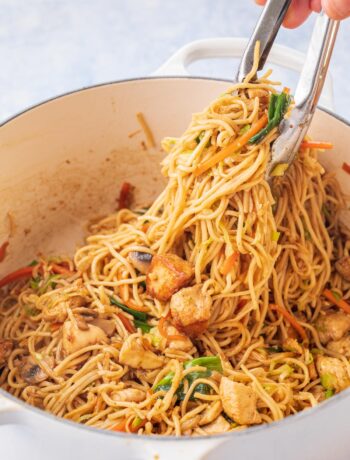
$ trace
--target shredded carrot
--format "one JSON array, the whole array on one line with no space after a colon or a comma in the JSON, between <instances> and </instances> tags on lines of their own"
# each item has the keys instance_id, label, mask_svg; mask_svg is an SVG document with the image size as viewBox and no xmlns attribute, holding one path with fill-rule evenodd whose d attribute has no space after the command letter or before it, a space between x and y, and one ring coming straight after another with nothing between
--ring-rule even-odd
<instances>
[{"instance_id":1,"label":"shredded carrot","mask_svg":"<svg viewBox=\"0 0 350 460\"><path fill-rule=\"evenodd\" d=\"M331 290L325 289L323 292L323 294L327 299L347 313L350 314L350 306L348 302L347 302L343 299L338 299L336 298Z\"/></svg>"},{"instance_id":2,"label":"shredded carrot","mask_svg":"<svg viewBox=\"0 0 350 460\"><path fill-rule=\"evenodd\" d=\"M125 305L131 309L142 312L149 312L149 308L144 306L137 305L137 304L130 300L126 300L128 301L124 301Z\"/></svg>"},{"instance_id":3,"label":"shredded carrot","mask_svg":"<svg viewBox=\"0 0 350 460\"><path fill-rule=\"evenodd\" d=\"M110 430L114 431L125 432L126 432L126 420L123 420L123 421L111 427Z\"/></svg>"},{"instance_id":4,"label":"shredded carrot","mask_svg":"<svg viewBox=\"0 0 350 460\"><path fill-rule=\"evenodd\" d=\"M284 87L282 92L286 94L289 94L290 92L290 88L286 87Z\"/></svg>"},{"instance_id":5,"label":"shredded carrot","mask_svg":"<svg viewBox=\"0 0 350 460\"><path fill-rule=\"evenodd\" d=\"M5 259L6 255L6 251L7 247L9 244L9 242L7 241L3 243L0 247L0 262L1 262Z\"/></svg>"},{"instance_id":6,"label":"shredded carrot","mask_svg":"<svg viewBox=\"0 0 350 460\"><path fill-rule=\"evenodd\" d=\"M251 137L258 133L262 128L264 128L268 121L268 117L265 113L258 121L254 123L248 131L236 139L229 145L198 166L194 172L195 176L198 176L202 174L206 171L225 159L227 157L240 150L243 146L247 144Z\"/></svg>"},{"instance_id":7,"label":"shredded carrot","mask_svg":"<svg viewBox=\"0 0 350 460\"><path fill-rule=\"evenodd\" d=\"M315 141L313 141L303 140L300 146L303 149L309 148L313 149L317 149L328 150L333 148L333 144L329 142Z\"/></svg>"},{"instance_id":8,"label":"shredded carrot","mask_svg":"<svg viewBox=\"0 0 350 460\"><path fill-rule=\"evenodd\" d=\"M51 271L56 274L60 274L70 276L71 276L76 273L63 266L55 263L54 263L52 264L51 265Z\"/></svg>"},{"instance_id":9,"label":"shredded carrot","mask_svg":"<svg viewBox=\"0 0 350 460\"><path fill-rule=\"evenodd\" d=\"M222 266L220 270L223 275L227 275L234 267L239 258L239 252L233 252L225 261Z\"/></svg>"},{"instance_id":10,"label":"shredded carrot","mask_svg":"<svg viewBox=\"0 0 350 460\"><path fill-rule=\"evenodd\" d=\"M160 318L158 325L158 329L160 333L160 335L168 341L175 340L187 340L187 337L182 335L168 335L165 329L165 321L168 319L169 315Z\"/></svg>"},{"instance_id":11,"label":"shredded carrot","mask_svg":"<svg viewBox=\"0 0 350 460\"><path fill-rule=\"evenodd\" d=\"M58 322L53 322L55 323L51 323L50 328L51 331L54 332L59 329L62 325L62 323Z\"/></svg>"},{"instance_id":12,"label":"shredded carrot","mask_svg":"<svg viewBox=\"0 0 350 460\"><path fill-rule=\"evenodd\" d=\"M344 162L342 166L342 169L349 174L350 174L350 165L348 163Z\"/></svg>"},{"instance_id":13,"label":"shredded carrot","mask_svg":"<svg viewBox=\"0 0 350 460\"><path fill-rule=\"evenodd\" d=\"M150 223L146 223L142 225L142 230L145 234L146 233L150 225L148 224Z\"/></svg>"},{"instance_id":14,"label":"shredded carrot","mask_svg":"<svg viewBox=\"0 0 350 460\"><path fill-rule=\"evenodd\" d=\"M29 267L24 267L17 270L7 275L0 280L0 288L12 282L16 281L20 279L30 278L32 276L34 268L36 268L33 266L27 266Z\"/></svg>"},{"instance_id":15,"label":"shredded carrot","mask_svg":"<svg viewBox=\"0 0 350 460\"><path fill-rule=\"evenodd\" d=\"M132 333L136 332L135 328L129 319L121 313L118 313L117 315L123 324L126 330L130 333Z\"/></svg>"},{"instance_id":16,"label":"shredded carrot","mask_svg":"<svg viewBox=\"0 0 350 460\"><path fill-rule=\"evenodd\" d=\"M307 335L305 330L299 323L291 313L284 308L283 308L276 304L270 304L270 308L279 312L290 324L299 334L304 340L307 340Z\"/></svg>"}]
</instances>

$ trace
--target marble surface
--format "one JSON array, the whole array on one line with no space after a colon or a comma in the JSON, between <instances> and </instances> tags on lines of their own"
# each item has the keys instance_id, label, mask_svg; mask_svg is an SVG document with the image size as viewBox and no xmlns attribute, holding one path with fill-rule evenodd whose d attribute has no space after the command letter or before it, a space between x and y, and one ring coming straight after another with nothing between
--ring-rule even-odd
<instances>
[{"instance_id":1,"label":"marble surface","mask_svg":"<svg viewBox=\"0 0 350 460\"><path fill-rule=\"evenodd\" d=\"M249 36L261 10L250 0L54 0L0 0L0 60L1 64L0 81L0 121L29 106L53 96L88 85L114 80L148 75L154 71L177 49L192 40L211 37ZM350 68L349 52L350 34L350 20L342 23L331 66L335 89L335 109L341 115L350 119L350 91L348 83ZM192 65L191 72L197 75L205 75L232 78L236 63L230 60L213 60ZM294 31L281 30L277 41L302 51L306 49L314 18L310 18L306 24ZM277 72L277 76L293 87L298 76Z\"/></svg>"}]
</instances>

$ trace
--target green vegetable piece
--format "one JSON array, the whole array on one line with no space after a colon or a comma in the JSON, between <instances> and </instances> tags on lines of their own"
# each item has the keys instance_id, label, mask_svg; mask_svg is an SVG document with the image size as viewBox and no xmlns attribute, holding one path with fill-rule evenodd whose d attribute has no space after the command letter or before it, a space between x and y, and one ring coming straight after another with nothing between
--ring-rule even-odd
<instances>
[{"instance_id":1,"label":"green vegetable piece","mask_svg":"<svg viewBox=\"0 0 350 460\"><path fill-rule=\"evenodd\" d=\"M336 378L333 374L327 373L322 376L321 377L321 383L323 387L327 390L333 390L336 384Z\"/></svg>"},{"instance_id":2,"label":"green vegetable piece","mask_svg":"<svg viewBox=\"0 0 350 460\"><path fill-rule=\"evenodd\" d=\"M132 309L123 304L113 297L111 296L110 298L111 304L118 306L119 308L128 313L132 315L134 318L144 322L146 322L148 317L146 313L137 311L137 310Z\"/></svg>"},{"instance_id":3,"label":"green vegetable piece","mask_svg":"<svg viewBox=\"0 0 350 460\"><path fill-rule=\"evenodd\" d=\"M145 290L146 290L146 282L144 281L142 281L138 284Z\"/></svg>"},{"instance_id":4,"label":"green vegetable piece","mask_svg":"<svg viewBox=\"0 0 350 460\"><path fill-rule=\"evenodd\" d=\"M40 312L40 310L39 310L34 307L28 305L24 305L24 309L26 316L28 316L30 317L38 315Z\"/></svg>"},{"instance_id":5,"label":"green vegetable piece","mask_svg":"<svg viewBox=\"0 0 350 460\"><path fill-rule=\"evenodd\" d=\"M135 327L141 329L143 333L149 333L152 328L153 327L149 325L145 322L135 319L134 322Z\"/></svg>"},{"instance_id":6,"label":"green vegetable piece","mask_svg":"<svg viewBox=\"0 0 350 460\"><path fill-rule=\"evenodd\" d=\"M239 134L241 135L246 133L251 128L251 124L248 124L246 125L240 129Z\"/></svg>"},{"instance_id":7,"label":"green vegetable piece","mask_svg":"<svg viewBox=\"0 0 350 460\"><path fill-rule=\"evenodd\" d=\"M31 289L36 290L39 288L39 285L41 281L41 277L39 276L31 278L30 282L29 283L29 284L31 288Z\"/></svg>"},{"instance_id":8,"label":"green vegetable piece","mask_svg":"<svg viewBox=\"0 0 350 460\"><path fill-rule=\"evenodd\" d=\"M336 299L337 300L341 300L342 298L342 296L336 291L333 290L331 291L333 295Z\"/></svg>"},{"instance_id":9,"label":"green vegetable piece","mask_svg":"<svg viewBox=\"0 0 350 460\"><path fill-rule=\"evenodd\" d=\"M160 387L168 386L170 388L174 374L173 372L168 373L164 378L159 381L157 385L153 387L153 391L159 391L160 389Z\"/></svg>"},{"instance_id":10,"label":"green vegetable piece","mask_svg":"<svg viewBox=\"0 0 350 460\"><path fill-rule=\"evenodd\" d=\"M222 373L223 371L221 360L218 356L210 356L208 357L202 357L191 360L184 363L184 368L187 369L191 367L198 366L206 367L208 370L215 371Z\"/></svg>"},{"instance_id":11,"label":"green vegetable piece","mask_svg":"<svg viewBox=\"0 0 350 460\"><path fill-rule=\"evenodd\" d=\"M273 347L268 347L267 350L271 353L279 353L283 352L283 349L279 346L271 346Z\"/></svg>"},{"instance_id":12,"label":"green vegetable piece","mask_svg":"<svg viewBox=\"0 0 350 460\"><path fill-rule=\"evenodd\" d=\"M38 261L34 259L35 260L33 260L27 265L30 266L34 266L38 265L39 262Z\"/></svg>"},{"instance_id":13,"label":"green vegetable piece","mask_svg":"<svg viewBox=\"0 0 350 460\"><path fill-rule=\"evenodd\" d=\"M328 399L334 395L334 390L332 389L327 389L325 392L325 398Z\"/></svg>"}]
</instances>

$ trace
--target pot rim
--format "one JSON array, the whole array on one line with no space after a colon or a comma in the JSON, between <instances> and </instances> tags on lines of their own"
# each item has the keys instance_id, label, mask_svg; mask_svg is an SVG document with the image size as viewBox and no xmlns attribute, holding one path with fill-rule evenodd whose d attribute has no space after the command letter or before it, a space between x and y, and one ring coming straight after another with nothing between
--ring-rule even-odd
<instances>
[{"instance_id":1,"label":"pot rim","mask_svg":"<svg viewBox=\"0 0 350 460\"><path fill-rule=\"evenodd\" d=\"M329 405L341 404L344 399L350 397L350 388L347 389L334 396L329 400L309 409L287 416L281 420L270 423L252 427L241 431L205 436L199 436L193 437L189 436L173 437L175 436L154 435L150 436L144 435L140 436L132 433L125 433L99 429L65 419L57 416L49 412L31 405L24 401L12 395L0 387L0 395L18 405L23 409L31 411L40 416L47 417L53 421L57 421L73 428L82 429L88 432L101 435L146 441L179 441L192 442L212 439L226 441L234 437L251 436L263 430L272 430L296 422L300 419L312 416L318 412L326 410ZM233 83L229 80L220 78L197 76L175 76L158 76L138 77L106 82L69 91L52 97L30 106L0 122L0 128L11 122L30 111L55 100L78 93L106 86L142 81L155 80L202 80L207 81ZM344 124L350 128L350 121L339 115L329 110L319 106L318 109L326 113Z\"/></svg>"}]
</instances>

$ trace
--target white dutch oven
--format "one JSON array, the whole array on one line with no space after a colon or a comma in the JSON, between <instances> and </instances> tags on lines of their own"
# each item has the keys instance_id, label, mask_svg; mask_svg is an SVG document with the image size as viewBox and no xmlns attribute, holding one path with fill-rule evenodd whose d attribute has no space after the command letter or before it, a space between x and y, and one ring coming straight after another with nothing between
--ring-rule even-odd
<instances>
[{"instance_id":1,"label":"white dutch oven","mask_svg":"<svg viewBox=\"0 0 350 460\"><path fill-rule=\"evenodd\" d=\"M6 122L0 127L0 185L1 197L0 242L8 239L10 224L7 213L12 214L15 230L10 239L9 255L1 265L0 276L28 262L41 250L45 253L72 251L82 236L82 224L92 217L115 209L115 200L120 183L126 180L137 186L137 201L146 202L155 197L162 185L158 164L161 156L157 151L142 151L139 137L128 138L128 133L137 129L135 113L141 111L145 114L158 143L164 135L179 135L186 127L193 112L200 110L228 86L228 82L203 78L177 77L156 77L124 81L88 88L56 98L22 113ZM350 456L350 437L348 433L348 414L350 410L350 390L344 392L317 408L303 412L279 422L236 433L206 438L172 438L144 437L97 430L60 419L17 400L0 390L0 458L6 460L64 460L80 458L85 460L152 459L206 459L232 458L246 460L297 460L348 460ZM321 157L325 167L334 170L343 184L345 191L350 192L350 179L341 169L350 143L350 126L330 112L318 109L311 130L314 138L333 142L337 148ZM187 63L202 57L240 56L246 42L240 39L221 39L194 43L180 50L160 70L158 74L184 74ZM295 70L301 67L304 57L292 50L276 46L270 56L270 61ZM332 103L329 81L322 102L329 107Z\"/></svg>"}]
</instances>

